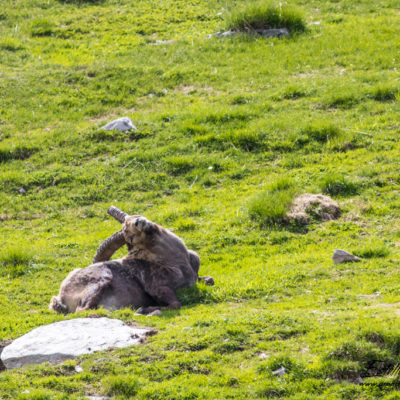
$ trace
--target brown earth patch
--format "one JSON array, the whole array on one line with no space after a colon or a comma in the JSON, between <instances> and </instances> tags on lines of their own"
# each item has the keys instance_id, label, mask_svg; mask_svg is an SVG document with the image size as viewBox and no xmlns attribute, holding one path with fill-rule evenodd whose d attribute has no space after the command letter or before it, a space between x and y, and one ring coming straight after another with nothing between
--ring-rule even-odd
<instances>
[{"instance_id":1,"label":"brown earth patch","mask_svg":"<svg viewBox=\"0 0 400 400\"><path fill-rule=\"evenodd\" d=\"M291 221L302 224L309 224L314 219L325 221L330 221L339 218L341 214L341 210L337 202L336 202L329 197L319 194L312 194L306 193L297 197L293 202L290 210L287 215L287 218Z\"/></svg>"}]
</instances>

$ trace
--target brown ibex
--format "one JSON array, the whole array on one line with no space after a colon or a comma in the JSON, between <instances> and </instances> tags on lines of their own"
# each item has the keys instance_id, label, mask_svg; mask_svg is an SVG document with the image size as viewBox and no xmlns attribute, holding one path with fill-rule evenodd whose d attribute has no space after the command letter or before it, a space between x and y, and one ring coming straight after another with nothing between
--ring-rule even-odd
<instances>
[{"instance_id":1,"label":"brown ibex","mask_svg":"<svg viewBox=\"0 0 400 400\"><path fill-rule=\"evenodd\" d=\"M180 303L176 296L176 290L193 285L198 279L202 279L208 284L213 284L213 279L209 277L198 278L198 272L200 265L200 259L194 251L188 250L182 240L168 230L138 215L131 216L114 207L110 207L108 213L123 224L122 229L111 236L100 245L94 258L94 264L85 268L73 270L61 284L59 295L52 298L49 308L60 313L65 313L79 311L94 308L101 306L107 309L118 309L126 307L140 308L142 313L146 314L158 309L180 309ZM121 259L109 261L113 254L126 243L128 250L128 255Z\"/></svg>"}]
</instances>

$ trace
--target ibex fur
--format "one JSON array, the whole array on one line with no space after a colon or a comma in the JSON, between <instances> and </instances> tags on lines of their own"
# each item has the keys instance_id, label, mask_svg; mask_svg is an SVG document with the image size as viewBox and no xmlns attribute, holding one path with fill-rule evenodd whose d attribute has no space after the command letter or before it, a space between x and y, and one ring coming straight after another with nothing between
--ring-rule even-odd
<instances>
[{"instance_id":1,"label":"ibex fur","mask_svg":"<svg viewBox=\"0 0 400 400\"><path fill-rule=\"evenodd\" d=\"M122 229L104 241L98 250L94 258L94 264L82 269L77 269L71 272L62 283L58 295L52 298L49 308L54 311L63 313L74 312L94 308L101 306L107 309L118 309L126 307L141 308L143 313L148 313L158 309L180 309L180 303L176 296L176 290L193 285L198 279L202 279L208 284L213 284L212 277L199 278L198 273L200 265L200 259L194 251L188 250L182 240L170 231L138 215L130 216L114 207L110 207L108 213L123 224ZM128 247L129 254L121 259L110 261L111 255L126 243Z\"/></svg>"}]
</instances>

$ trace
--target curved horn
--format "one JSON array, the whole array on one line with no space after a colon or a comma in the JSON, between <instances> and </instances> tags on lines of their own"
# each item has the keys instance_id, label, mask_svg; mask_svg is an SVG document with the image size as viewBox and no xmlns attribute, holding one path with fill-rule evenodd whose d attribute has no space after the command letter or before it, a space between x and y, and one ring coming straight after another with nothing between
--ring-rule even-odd
<instances>
[{"instance_id":1,"label":"curved horn","mask_svg":"<svg viewBox=\"0 0 400 400\"><path fill-rule=\"evenodd\" d=\"M108 214L115 218L115 219L121 223L124 223L125 220L129 215L124 212L116 207L115 206L111 206L108 210Z\"/></svg>"},{"instance_id":2,"label":"curved horn","mask_svg":"<svg viewBox=\"0 0 400 400\"><path fill-rule=\"evenodd\" d=\"M110 260L113 254L121 247L126 244L126 242L122 231L118 231L104 241L98 248L93 260L94 263Z\"/></svg>"}]
</instances>

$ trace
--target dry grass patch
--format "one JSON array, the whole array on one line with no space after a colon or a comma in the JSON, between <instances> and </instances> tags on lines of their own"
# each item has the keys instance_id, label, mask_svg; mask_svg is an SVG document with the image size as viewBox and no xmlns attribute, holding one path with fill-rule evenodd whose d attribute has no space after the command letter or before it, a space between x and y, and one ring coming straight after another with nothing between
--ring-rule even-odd
<instances>
[{"instance_id":1,"label":"dry grass patch","mask_svg":"<svg viewBox=\"0 0 400 400\"><path fill-rule=\"evenodd\" d=\"M287 215L287 218L291 221L301 224L309 224L314 219L324 221L330 221L339 218L341 214L341 210L337 202L336 202L329 197L319 194L313 194L305 193L295 198Z\"/></svg>"}]
</instances>

